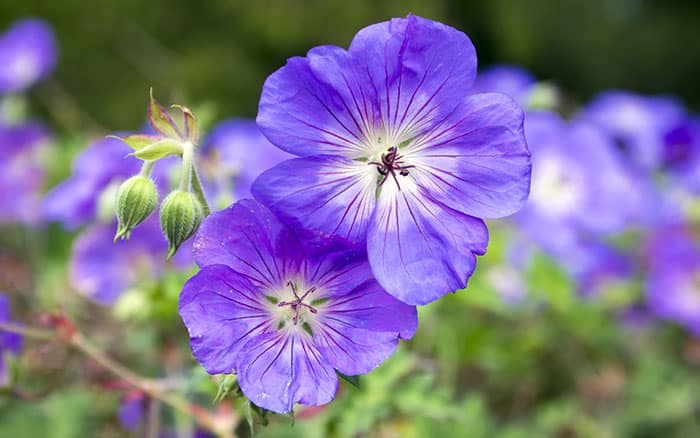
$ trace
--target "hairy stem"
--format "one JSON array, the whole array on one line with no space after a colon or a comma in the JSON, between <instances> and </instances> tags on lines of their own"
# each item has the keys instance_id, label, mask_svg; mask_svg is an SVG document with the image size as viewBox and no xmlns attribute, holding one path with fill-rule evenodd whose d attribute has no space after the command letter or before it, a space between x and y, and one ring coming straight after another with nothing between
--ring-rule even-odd
<instances>
[{"instance_id":1,"label":"hairy stem","mask_svg":"<svg viewBox=\"0 0 700 438\"><path fill-rule=\"evenodd\" d=\"M212 213L208 204L202 187L200 178L194 162L192 162L191 175L191 184L194 192L201 204L203 208L204 214L205 217Z\"/></svg>"},{"instance_id":2,"label":"hairy stem","mask_svg":"<svg viewBox=\"0 0 700 438\"><path fill-rule=\"evenodd\" d=\"M230 438L234 436L231 431L235 422L235 418L220 419L205 409L189 402L178 395L170 393L160 387L156 380L139 376L124 366L112 359L91 343L79 332L73 333L69 336L62 336L52 330L28 327L13 323L0 322L0 331L6 331L20 334L26 337L46 341L65 343L95 361L105 369L140 391L180 412L189 416L202 427L222 438Z\"/></svg>"}]
</instances>

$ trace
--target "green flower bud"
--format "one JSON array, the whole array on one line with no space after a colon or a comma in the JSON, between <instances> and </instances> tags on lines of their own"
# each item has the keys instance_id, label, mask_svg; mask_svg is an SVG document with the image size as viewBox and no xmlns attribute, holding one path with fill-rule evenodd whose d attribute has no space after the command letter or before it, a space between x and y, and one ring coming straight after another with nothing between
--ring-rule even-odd
<instances>
[{"instance_id":1,"label":"green flower bud","mask_svg":"<svg viewBox=\"0 0 700 438\"><path fill-rule=\"evenodd\" d=\"M128 239L132 229L145 220L154 210L158 202L158 195L156 187L153 181L148 178L141 175L136 175L128 179L121 184L117 192L115 206L118 222L118 228L114 240L121 239Z\"/></svg>"},{"instance_id":2,"label":"green flower bud","mask_svg":"<svg viewBox=\"0 0 700 438\"><path fill-rule=\"evenodd\" d=\"M171 259L181 244L195 233L199 227L204 215L202 206L193 193L177 190L169 194L164 200L161 206L160 213L160 218L161 228L169 244L168 254L167 258Z\"/></svg>"}]
</instances>

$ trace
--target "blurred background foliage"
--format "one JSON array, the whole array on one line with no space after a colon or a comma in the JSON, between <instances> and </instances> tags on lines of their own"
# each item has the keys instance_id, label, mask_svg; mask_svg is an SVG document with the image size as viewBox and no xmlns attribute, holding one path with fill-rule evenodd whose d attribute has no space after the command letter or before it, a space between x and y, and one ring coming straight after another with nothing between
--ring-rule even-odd
<instances>
[{"instance_id":1,"label":"blurred background foliage","mask_svg":"<svg viewBox=\"0 0 700 438\"><path fill-rule=\"evenodd\" d=\"M700 108L700 50L700 3L692 0L658 1L631 0L427 1L268 1L82 0L1 0L0 29L22 16L42 16L54 26L60 45L60 60L54 76L30 90L31 113L45 120L58 132L49 179L52 184L69 174L71 158L91 138L116 130L133 130L143 126L148 86L154 86L163 101L190 104L213 122L227 116L255 116L262 82L287 59L320 44L347 45L356 31L366 25L411 12L450 24L468 33L476 46L481 64L510 63L522 65L539 78L552 80L576 101L583 102L602 89L621 88L649 94L664 93L679 95L692 108ZM421 326L415 338L401 346L399 353L362 380L359 389L343 384L338 399L326 408L299 412L295 420L275 415L267 428L256 427L257 436L285 437L362 436L391 437L450 436L479 437L614 437L700 436L700 344L673 324L636 325L633 321L621 321L620 312L641 297L640 285L630 284L595 300L581 300L570 280L552 260L536 254L527 274L528 303L510 307L490 286L487 273L503 261L508 231L495 224L488 255L482 258L468 289L420 309ZM39 232L10 228L1 233L0 279L20 290L34 290L31 305L27 297L15 305L30 315L60 306L73 315L88 335L143 375L197 375L183 389L206 406L216 390L190 356L186 333L175 311L179 287L188 275L172 273L156 285L144 285L116 309L101 309L71 291L64 276L73 236L53 225ZM0 399L0 437L139 436L137 432L127 433L116 421L119 393L108 391L109 380L102 371L64 348L32 345L15 366L23 389L45 395L33 403ZM168 413L164 422L181 425L186 420ZM238 433L243 436L251 434L243 424Z\"/></svg>"}]
</instances>

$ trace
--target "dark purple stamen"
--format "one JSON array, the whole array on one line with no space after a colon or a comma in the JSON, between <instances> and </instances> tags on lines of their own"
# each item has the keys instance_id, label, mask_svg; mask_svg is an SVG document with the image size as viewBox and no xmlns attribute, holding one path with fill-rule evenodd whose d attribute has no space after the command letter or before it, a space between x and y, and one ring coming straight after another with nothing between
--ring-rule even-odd
<instances>
[{"instance_id":1,"label":"dark purple stamen","mask_svg":"<svg viewBox=\"0 0 700 438\"><path fill-rule=\"evenodd\" d=\"M398 153L398 149L394 146L391 146L381 157L381 162L370 161L368 164L377 166L377 169L382 178L378 185L382 186L390 174L396 183L399 190L400 190L400 185L396 175L397 171L402 176L406 176L409 174L408 169L414 168L414 165L405 165L401 164L403 156Z\"/></svg>"},{"instance_id":2,"label":"dark purple stamen","mask_svg":"<svg viewBox=\"0 0 700 438\"><path fill-rule=\"evenodd\" d=\"M291 306L295 313L293 320L294 325L297 325L299 317L300 310L305 307L312 313L317 314L317 309L308 304L302 302L310 294L314 292L318 288L314 287L309 288L301 297L297 294L296 285L292 281L288 281L287 284L291 289L294 295L295 299L292 301L282 301L277 304L279 308L287 305Z\"/></svg>"}]
</instances>

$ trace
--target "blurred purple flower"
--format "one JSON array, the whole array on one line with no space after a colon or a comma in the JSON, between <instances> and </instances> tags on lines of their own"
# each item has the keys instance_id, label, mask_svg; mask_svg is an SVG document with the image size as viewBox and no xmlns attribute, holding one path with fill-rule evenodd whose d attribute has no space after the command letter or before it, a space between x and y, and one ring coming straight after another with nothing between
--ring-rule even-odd
<instances>
[{"instance_id":1,"label":"blurred purple flower","mask_svg":"<svg viewBox=\"0 0 700 438\"><path fill-rule=\"evenodd\" d=\"M45 164L41 154L50 140L49 134L42 126L36 123L9 126L0 123L0 224L17 223L34 226L42 222L41 206Z\"/></svg>"},{"instance_id":2,"label":"blurred purple flower","mask_svg":"<svg viewBox=\"0 0 700 438\"><path fill-rule=\"evenodd\" d=\"M288 223L366 243L374 276L390 294L409 304L426 304L445 294L465 287L479 256L485 253L489 234L482 219L506 216L518 210L528 196L530 160L522 129L523 113L514 101L501 94L467 95L475 77L477 60L474 48L466 34L440 23L411 15L404 19L396 19L366 27L355 36L348 50L333 46L317 46L304 57L295 57L268 78L263 88L257 121L263 133L277 146L300 157L282 163L262 174L253 184L252 194Z\"/></svg>"},{"instance_id":3,"label":"blurred purple flower","mask_svg":"<svg viewBox=\"0 0 700 438\"><path fill-rule=\"evenodd\" d=\"M416 308L400 302L385 292L373 278L363 250L342 241L297 234L285 226L266 208L252 200L242 200L225 210L214 213L205 220L196 237L195 258L202 269L184 285L180 298L179 312L189 332L193 354L210 374L237 372L240 387L253 403L266 409L281 413L291 412L294 403L317 406L331 401L335 395L338 383L335 370L348 375L368 373L394 352L400 339L410 339L417 326Z\"/></svg>"},{"instance_id":4,"label":"blurred purple flower","mask_svg":"<svg viewBox=\"0 0 700 438\"><path fill-rule=\"evenodd\" d=\"M545 112L529 113L526 125L526 137L533 154L533 169L531 195L528 203L514 218L517 226L528 238L550 254L573 265L582 264L589 256L588 252L589 246L581 239L587 235L594 236L611 234L644 222L649 208L646 181L625 164L611 140L596 126L584 121L565 122L557 114Z\"/></svg>"},{"instance_id":5,"label":"blurred purple flower","mask_svg":"<svg viewBox=\"0 0 700 438\"><path fill-rule=\"evenodd\" d=\"M57 58L57 51L55 37L49 24L42 20L29 18L16 21L0 37L0 94L22 92L33 84L49 75L54 69Z\"/></svg>"},{"instance_id":6,"label":"blurred purple flower","mask_svg":"<svg viewBox=\"0 0 700 438\"><path fill-rule=\"evenodd\" d=\"M497 92L505 94L514 99L521 107L526 108L533 87L536 83L535 78L527 71L521 67L510 65L495 65L481 71L477 76L473 86L470 92L474 94L478 93Z\"/></svg>"},{"instance_id":7,"label":"blurred purple flower","mask_svg":"<svg viewBox=\"0 0 700 438\"><path fill-rule=\"evenodd\" d=\"M579 292L582 296L589 297L596 297L601 295L609 287L620 282L629 281L635 273L635 263L631 256L611 246L601 242L589 242L586 249L587 256L584 262L574 266L568 266L569 271L573 271Z\"/></svg>"},{"instance_id":8,"label":"blurred purple flower","mask_svg":"<svg viewBox=\"0 0 700 438\"><path fill-rule=\"evenodd\" d=\"M649 260L649 275L646 286L647 304L651 313L660 318L676 321L685 327L696 336L700 336L700 244L688 230L678 227L657 230L657 235L652 238L647 253Z\"/></svg>"},{"instance_id":9,"label":"blurred purple flower","mask_svg":"<svg viewBox=\"0 0 700 438\"><path fill-rule=\"evenodd\" d=\"M123 427L133 432L143 420L145 407L144 404L145 403L144 396L139 392L136 391L125 394L120 403L117 414L118 421Z\"/></svg>"},{"instance_id":10,"label":"blurred purple flower","mask_svg":"<svg viewBox=\"0 0 700 438\"><path fill-rule=\"evenodd\" d=\"M239 119L227 119L217 124L206 137L201 147L200 167L208 198L224 208L239 199L250 197L250 189L255 178L263 171L292 156L271 144L262 134L253 120Z\"/></svg>"},{"instance_id":11,"label":"blurred purple flower","mask_svg":"<svg viewBox=\"0 0 700 438\"><path fill-rule=\"evenodd\" d=\"M647 96L639 95L623 91L607 91L598 95L583 111L583 116L601 127L613 138L624 147L629 159L643 168L648 170L657 168L663 161L666 147L665 142L665 136L683 121L684 113L682 105L674 99L669 97Z\"/></svg>"},{"instance_id":12,"label":"blurred purple flower","mask_svg":"<svg viewBox=\"0 0 700 438\"><path fill-rule=\"evenodd\" d=\"M5 356L9 354L16 355L20 353L22 342L22 337L18 334L7 332L0 330L0 387L7 385L9 377L5 362ZM8 297L4 292L0 292L0 322L10 322L10 305Z\"/></svg>"},{"instance_id":13,"label":"blurred purple flower","mask_svg":"<svg viewBox=\"0 0 700 438\"><path fill-rule=\"evenodd\" d=\"M112 305L128 288L156 279L162 274L166 264L167 244L160 231L157 215L153 215L134 230L130 239L113 242L116 227L115 223L104 224L96 223L85 229L76 239L73 246L69 268L71 286L81 294L101 305ZM184 246L182 251L178 252L173 261L176 266L185 267L192 263L192 254Z\"/></svg>"},{"instance_id":14,"label":"blurred purple flower","mask_svg":"<svg viewBox=\"0 0 700 438\"><path fill-rule=\"evenodd\" d=\"M72 229L89 222L94 221L97 217L97 208L99 195L112 183L117 184L139 171L141 161L134 157L126 157L132 150L121 141L113 138L103 138L92 143L76 157L73 163L71 176L50 191L45 198L44 213L47 219L61 222L65 227Z\"/></svg>"}]
</instances>

